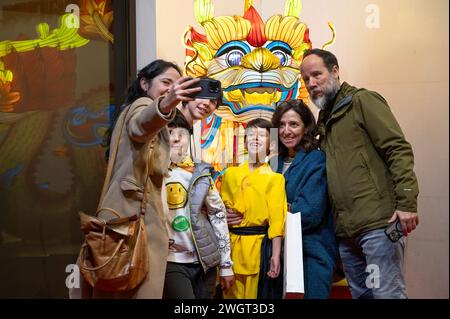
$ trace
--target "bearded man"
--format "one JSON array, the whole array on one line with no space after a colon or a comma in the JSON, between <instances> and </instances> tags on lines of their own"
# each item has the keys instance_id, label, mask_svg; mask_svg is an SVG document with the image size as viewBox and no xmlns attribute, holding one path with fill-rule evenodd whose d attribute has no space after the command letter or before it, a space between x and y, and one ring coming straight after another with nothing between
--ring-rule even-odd
<instances>
[{"instance_id":1,"label":"bearded man","mask_svg":"<svg viewBox=\"0 0 450 319\"><path fill-rule=\"evenodd\" d=\"M405 237L389 239L385 234L385 230L389 224L399 221L396 225L400 232L406 236L415 229L419 222L417 211L418 183L413 169L414 163L413 152L385 99L378 93L364 89L354 87L345 82L340 83L338 60L331 52L318 49L313 49L305 52L301 66L301 74L312 101L319 108L318 127L321 147L326 154L327 175L330 198L334 212L335 230L339 245L339 249L345 273L353 298L407 298L403 269L405 246Z\"/></svg>"}]
</instances>

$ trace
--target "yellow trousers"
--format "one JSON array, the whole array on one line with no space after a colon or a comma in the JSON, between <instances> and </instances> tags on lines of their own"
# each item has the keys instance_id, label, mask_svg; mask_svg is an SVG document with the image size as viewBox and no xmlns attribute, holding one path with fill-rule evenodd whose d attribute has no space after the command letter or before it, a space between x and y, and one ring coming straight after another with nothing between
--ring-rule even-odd
<instances>
[{"instance_id":1,"label":"yellow trousers","mask_svg":"<svg viewBox=\"0 0 450 319\"><path fill-rule=\"evenodd\" d=\"M258 286L259 274L251 275L245 275L235 274L235 282L229 290L223 293L223 299L257 299Z\"/></svg>"}]
</instances>

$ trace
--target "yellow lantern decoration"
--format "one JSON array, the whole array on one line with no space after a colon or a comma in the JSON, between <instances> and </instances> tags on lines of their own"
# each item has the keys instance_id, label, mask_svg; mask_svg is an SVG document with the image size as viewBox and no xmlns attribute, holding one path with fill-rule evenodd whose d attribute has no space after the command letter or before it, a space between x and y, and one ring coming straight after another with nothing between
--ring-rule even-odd
<instances>
[{"instance_id":1,"label":"yellow lantern decoration","mask_svg":"<svg viewBox=\"0 0 450 319\"><path fill-rule=\"evenodd\" d=\"M299 67L303 57L303 53L312 46L307 25L299 20L302 7L300 0L286 0L284 14L271 16L265 23L253 5L253 0L244 0L244 16L214 16L214 8L211 0L194 0L195 19L202 28L204 33L197 32L192 26L188 27L182 39L186 48L185 73L191 76L207 76L221 81L224 94L223 103L213 115L201 122L201 141L202 159L211 163L219 170L228 166L237 165L245 157L243 146L243 131L247 122L256 118L264 118L270 120L277 104L286 100L298 98L308 102L308 94L301 80Z\"/></svg>"}]
</instances>

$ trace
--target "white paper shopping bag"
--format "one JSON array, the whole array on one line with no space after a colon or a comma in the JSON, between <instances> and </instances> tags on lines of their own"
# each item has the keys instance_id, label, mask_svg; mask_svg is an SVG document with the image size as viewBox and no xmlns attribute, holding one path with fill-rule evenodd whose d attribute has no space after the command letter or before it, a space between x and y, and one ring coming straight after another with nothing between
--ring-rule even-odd
<instances>
[{"instance_id":1,"label":"white paper shopping bag","mask_svg":"<svg viewBox=\"0 0 450 319\"><path fill-rule=\"evenodd\" d=\"M290 213L287 214L285 230L284 247L284 296L287 293L304 293L304 284L303 261L302 239L301 224L301 214L299 212L294 214Z\"/></svg>"}]
</instances>

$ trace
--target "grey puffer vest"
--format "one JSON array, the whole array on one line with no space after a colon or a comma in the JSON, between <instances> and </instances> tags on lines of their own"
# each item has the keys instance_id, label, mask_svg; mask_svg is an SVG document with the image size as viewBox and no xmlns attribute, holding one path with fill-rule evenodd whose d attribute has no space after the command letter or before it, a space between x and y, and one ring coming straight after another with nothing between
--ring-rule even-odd
<instances>
[{"instance_id":1,"label":"grey puffer vest","mask_svg":"<svg viewBox=\"0 0 450 319\"><path fill-rule=\"evenodd\" d=\"M188 213L190 225L195 247L197 253L204 272L220 264L220 256L218 243L213 229L207 215L202 213L201 210L204 204L204 201L208 194L210 187L211 165L203 162L196 165L189 185L188 196Z\"/></svg>"}]
</instances>

